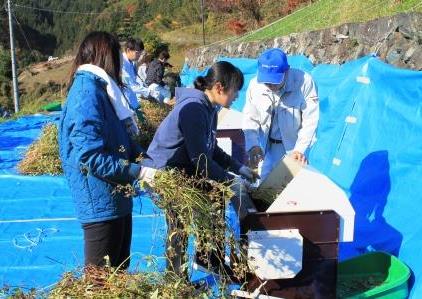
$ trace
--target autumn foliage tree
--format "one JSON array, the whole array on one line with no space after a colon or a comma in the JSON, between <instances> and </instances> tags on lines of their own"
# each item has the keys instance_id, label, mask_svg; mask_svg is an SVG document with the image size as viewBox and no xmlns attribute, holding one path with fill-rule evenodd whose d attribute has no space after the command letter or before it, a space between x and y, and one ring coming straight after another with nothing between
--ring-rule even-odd
<instances>
[{"instance_id":1,"label":"autumn foliage tree","mask_svg":"<svg viewBox=\"0 0 422 299\"><path fill-rule=\"evenodd\" d=\"M206 6L207 10L214 12L221 13L229 13L231 12L236 8L238 0L215 0L211 1L206 1Z\"/></svg>"},{"instance_id":2,"label":"autumn foliage tree","mask_svg":"<svg viewBox=\"0 0 422 299\"><path fill-rule=\"evenodd\" d=\"M288 0L287 3L287 5L283 8L282 13L284 15L290 14L291 13L298 9L299 7L300 6L304 4L310 4L316 0Z\"/></svg>"},{"instance_id":3,"label":"autumn foliage tree","mask_svg":"<svg viewBox=\"0 0 422 299\"><path fill-rule=\"evenodd\" d=\"M260 24L263 18L261 12L261 7L263 0L238 0L238 5L241 10L246 16L247 18L251 18L255 21L256 25Z\"/></svg>"},{"instance_id":4,"label":"autumn foliage tree","mask_svg":"<svg viewBox=\"0 0 422 299\"><path fill-rule=\"evenodd\" d=\"M243 34L247 31L246 28L246 22L239 20L231 19L227 24L230 31L237 35L239 35Z\"/></svg>"}]
</instances>

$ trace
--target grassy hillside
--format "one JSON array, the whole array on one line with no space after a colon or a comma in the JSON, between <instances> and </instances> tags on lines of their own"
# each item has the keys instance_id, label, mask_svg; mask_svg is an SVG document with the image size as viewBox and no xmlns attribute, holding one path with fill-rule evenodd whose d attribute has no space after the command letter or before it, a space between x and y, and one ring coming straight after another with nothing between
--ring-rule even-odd
<instances>
[{"instance_id":1,"label":"grassy hillside","mask_svg":"<svg viewBox=\"0 0 422 299\"><path fill-rule=\"evenodd\" d=\"M186 50L199 47L203 45L202 24L198 23L173 30L160 33L161 39L169 44L170 44L171 56L171 63L179 68L183 67ZM205 29L206 35L205 39L207 44L226 38L234 34L227 30L227 27L222 18L213 14L209 14L206 22L205 23Z\"/></svg>"},{"instance_id":2,"label":"grassy hillside","mask_svg":"<svg viewBox=\"0 0 422 299\"><path fill-rule=\"evenodd\" d=\"M410 11L417 11L422 12L422 0L327 0L299 1L303 6L289 15L281 17L290 11L286 8L297 0L264 0L261 7L262 20L259 25L250 20L245 12L235 8L227 11L218 12L209 8L206 14L206 40L208 44L231 37L232 40L256 41L294 33L331 27L350 22L360 22L398 13ZM188 0L171 0L165 7L161 1L152 2L148 0L110 0L102 4L105 8L102 15L96 17L98 27L94 26L89 29L108 29L113 32L124 35L128 34L144 38L147 31L159 36L164 41L169 43L172 57L170 62L176 66L174 71L179 70L183 64L186 50L202 46L202 26L199 20L200 14L196 6L187 6ZM64 96L60 87L67 78L71 62L67 62L59 66L53 66L35 74L20 77L20 86L24 94L22 98L23 110L28 113L50 100L56 100ZM244 25L243 32L251 32L245 35L238 35L229 27L238 21ZM111 12L124 11L127 19L119 18ZM279 20L257 31L252 30L278 19ZM47 5L48 0L44 0L40 3ZM90 5L99 5L97 0ZM76 33L72 33L72 38L76 39ZM72 5L83 2L79 0ZM73 8L83 10L80 6ZM32 22L28 16L28 23Z\"/></svg>"},{"instance_id":3,"label":"grassy hillside","mask_svg":"<svg viewBox=\"0 0 422 299\"><path fill-rule=\"evenodd\" d=\"M392 15L402 12L417 11L422 13L422 0L319 0L319 1L300 9L286 17L263 29L246 35L241 39L247 41L252 41L272 38L285 35L296 32L301 32L333 27L341 24L355 22L361 22L370 20L385 16Z\"/></svg>"}]
</instances>

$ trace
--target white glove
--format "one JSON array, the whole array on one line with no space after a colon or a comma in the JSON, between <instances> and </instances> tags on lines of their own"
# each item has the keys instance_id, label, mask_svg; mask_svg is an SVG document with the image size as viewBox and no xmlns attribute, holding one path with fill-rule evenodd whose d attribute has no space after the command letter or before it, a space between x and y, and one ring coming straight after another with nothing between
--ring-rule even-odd
<instances>
[{"instance_id":1,"label":"white glove","mask_svg":"<svg viewBox=\"0 0 422 299\"><path fill-rule=\"evenodd\" d=\"M147 183L151 186L153 186L154 177L157 171L157 169L152 168L143 166L141 169L139 176L139 180Z\"/></svg>"},{"instance_id":2,"label":"white glove","mask_svg":"<svg viewBox=\"0 0 422 299\"><path fill-rule=\"evenodd\" d=\"M239 174L241 175L245 178L251 182L255 182L256 179L261 177L250 168L246 166L242 166L239 170Z\"/></svg>"},{"instance_id":3,"label":"white glove","mask_svg":"<svg viewBox=\"0 0 422 299\"><path fill-rule=\"evenodd\" d=\"M231 188L235 194L231 199L234 208L238 215L240 220L243 220L249 213L253 213L257 212L256 208L253 202L248 193L248 191L250 188L250 183L246 180L240 177L241 176L236 176L233 181Z\"/></svg>"}]
</instances>

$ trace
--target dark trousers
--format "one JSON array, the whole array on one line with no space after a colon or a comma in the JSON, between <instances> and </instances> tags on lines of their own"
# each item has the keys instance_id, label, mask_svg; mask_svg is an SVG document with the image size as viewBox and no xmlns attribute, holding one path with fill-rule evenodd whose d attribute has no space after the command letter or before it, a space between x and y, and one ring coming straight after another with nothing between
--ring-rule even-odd
<instances>
[{"instance_id":1,"label":"dark trousers","mask_svg":"<svg viewBox=\"0 0 422 299\"><path fill-rule=\"evenodd\" d=\"M83 224L82 226L84 233L84 243L85 265L89 265L102 266L106 265L105 256L109 256L110 265L113 267L120 267L120 269L127 269L130 263L130 258L129 260L132 235L132 214L127 215L127 216L108 221Z\"/></svg>"}]
</instances>

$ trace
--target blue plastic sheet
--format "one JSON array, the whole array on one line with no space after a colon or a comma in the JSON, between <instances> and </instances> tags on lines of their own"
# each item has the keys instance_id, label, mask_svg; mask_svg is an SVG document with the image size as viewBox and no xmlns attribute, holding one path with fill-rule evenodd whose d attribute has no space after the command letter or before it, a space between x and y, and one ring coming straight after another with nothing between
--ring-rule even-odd
<instances>
[{"instance_id":1,"label":"blue plastic sheet","mask_svg":"<svg viewBox=\"0 0 422 299\"><path fill-rule=\"evenodd\" d=\"M422 260L419 256L422 248L422 223L420 219L422 211L422 185L419 180L422 175L422 148L420 144L422 137L422 72L399 69L384 63L375 57L369 56L341 65L318 65L314 67L305 56L293 56L288 59L292 67L298 68L311 73L318 87L321 114L317 134L318 140L310 152L310 163L333 180L347 193L356 212L354 242L340 244L340 259L345 259L371 251L385 251L396 255L412 269L413 275L410 282L411 298L422 298ZM232 108L241 111L245 102L244 93L250 79L256 74L257 64L255 59L234 59L220 58L232 62L245 73L246 84ZM196 73L193 69L190 77L182 78L182 82L188 82Z\"/></svg>"},{"instance_id":2,"label":"blue plastic sheet","mask_svg":"<svg viewBox=\"0 0 422 299\"><path fill-rule=\"evenodd\" d=\"M48 123L57 122L59 114L26 116L15 121L10 121L0 124L0 286L8 285L13 287L32 288L45 288L59 280L64 271L70 271L83 266L83 236L81 226L75 217L75 211L67 182L63 176L23 176L17 174L16 165L22 158L27 148L39 135L43 126ZM138 197L134 199L133 220L133 230L131 270L142 270L154 269L163 270L165 263L164 259L158 258L156 266L152 268L147 268L146 256L152 256L162 257L164 252L165 221L160 210L154 206L148 197Z\"/></svg>"},{"instance_id":3,"label":"blue plastic sheet","mask_svg":"<svg viewBox=\"0 0 422 299\"><path fill-rule=\"evenodd\" d=\"M14 121L10 121L0 124L0 174L16 173L16 166L21 159L26 149L34 140L39 134L41 128L48 122L53 122L58 120L59 114L44 115L26 116Z\"/></svg>"},{"instance_id":4,"label":"blue plastic sheet","mask_svg":"<svg viewBox=\"0 0 422 299\"><path fill-rule=\"evenodd\" d=\"M75 211L67 181L63 176L22 176L17 173L16 165L22 158L29 145L37 139L44 124L58 122L59 114L29 116L0 124L0 286L20 287L24 290L35 288L40 291L47 290L59 280L65 271L72 271L82 267L84 263L83 250L83 233L80 224L75 217ZM148 196L142 195L134 198L133 219L133 227L130 271L163 271L165 267L164 250L164 242L166 235L166 224L161 210L156 207ZM197 271L192 271L192 280L202 280L217 292L218 282L216 277ZM188 249L192 258L193 250L192 243Z\"/></svg>"},{"instance_id":5,"label":"blue plastic sheet","mask_svg":"<svg viewBox=\"0 0 422 299\"><path fill-rule=\"evenodd\" d=\"M344 259L374 250L386 251L396 255L412 269L411 298L422 298L422 260L418 258L422 247L422 223L419 219L421 214L422 186L419 182L422 171L422 148L419 144L422 139L422 72L398 69L384 63L374 57L369 56L341 65L319 65L314 67L305 56L293 56L288 58L291 66L305 70L313 75L319 90L321 115L317 134L319 138L310 153L310 162L345 190L356 212L355 242L341 244L340 255ZM64 271L83 265L82 232L80 225L74 218L75 213L67 185L63 178L46 176L32 178L16 175L15 167L25 149L38 135L41 127L47 121L54 121L57 115L28 117L0 124L0 285L6 284L33 287L44 287L55 282ZM149 254L163 255L164 220L148 198L136 198L134 212L134 233L131 252L135 253L131 269L145 269L145 263L142 257ZM231 61L245 73L246 83L233 108L241 111L244 104L244 96L249 80L256 74L256 59L223 59ZM185 67L182 73L182 82L186 85L191 85L196 76L205 72Z\"/></svg>"}]
</instances>

